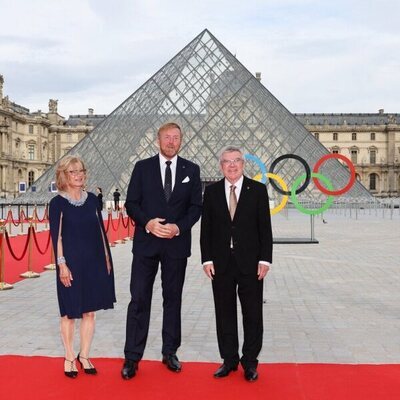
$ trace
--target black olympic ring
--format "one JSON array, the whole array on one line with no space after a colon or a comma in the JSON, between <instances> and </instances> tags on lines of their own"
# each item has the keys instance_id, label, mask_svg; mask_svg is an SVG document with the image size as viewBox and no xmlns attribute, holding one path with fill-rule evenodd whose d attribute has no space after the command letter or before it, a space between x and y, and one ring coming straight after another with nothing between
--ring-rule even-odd
<instances>
[{"instance_id":1,"label":"black olympic ring","mask_svg":"<svg viewBox=\"0 0 400 400\"><path fill-rule=\"evenodd\" d=\"M310 181L311 177L311 171L309 166L303 158L294 154L286 154L279 157L274 160L270 167L270 173L274 173L274 169L279 162L285 159L294 159L298 161L303 165L306 172L306 177L305 181L301 187L296 190L296 195L304 191L307 187ZM282 190L276 183L274 180L270 179L269 181L276 191L283 195L291 196L291 192Z\"/></svg>"}]
</instances>

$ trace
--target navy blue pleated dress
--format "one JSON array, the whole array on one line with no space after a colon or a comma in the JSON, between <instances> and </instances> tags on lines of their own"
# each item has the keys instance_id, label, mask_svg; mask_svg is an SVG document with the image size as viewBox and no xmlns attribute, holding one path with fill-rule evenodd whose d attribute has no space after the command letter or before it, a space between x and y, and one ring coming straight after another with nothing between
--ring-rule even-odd
<instances>
[{"instance_id":1,"label":"navy blue pleated dress","mask_svg":"<svg viewBox=\"0 0 400 400\"><path fill-rule=\"evenodd\" d=\"M110 260L112 260L102 218L98 200L95 194L89 192L86 200L83 205L77 206L72 204L65 198L60 195L55 196L50 202L49 208L50 230L55 256L57 260L57 241L60 232L62 238L63 254L66 260L66 264L72 273L71 287L64 287L59 278L59 269L57 265L57 293L61 317L66 316L70 318L82 318L83 313L96 311L102 309L111 309L116 301L115 294L113 267L108 275L105 253L107 250ZM60 230L60 219L61 221L61 233ZM105 239L103 242L103 234Z\"/></svg>"}]
</instances>

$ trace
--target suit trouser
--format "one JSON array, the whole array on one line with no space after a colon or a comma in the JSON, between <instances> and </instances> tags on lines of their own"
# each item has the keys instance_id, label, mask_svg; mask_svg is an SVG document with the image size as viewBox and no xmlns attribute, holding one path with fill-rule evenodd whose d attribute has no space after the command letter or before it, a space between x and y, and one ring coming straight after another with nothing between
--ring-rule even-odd
<instances>
[{"instance_id":1,"label":"suit trouser","mask_svg":"<svg viewBox=\"0 0 400 400\"><path fill-rule=\"evenodd\" d=\"M258 363L257 357L262 348L263 326L263 280L258 280L257 274L245 274L241 273L232 252L229 258L229 264L224 273L220 274L217 270L212 283L216 316L217 337L220 354L223 359L225 364L229 366L236 366L239 362L239 348L238 333L237 310L237 297L239 297L242 308L244 340L242 348L242 356L240 360L243 367L257 367Z\"/></svg>"},{"instance_id":2,"label":"suit trouser","mask_svg":"<svg viewBox=\"0 0 400 400\"><path fill-rule=\"evenodd\" d=\"M181 342L181 300L187 262L187 258L179 259L173 259L164 254L161 254L155 257L147 257L134 255L132 264L130 288L131 294L131 300L128 307L127 316L125 352L125 358L136 361L138 361L142 358L146 344L150 322L151 306L153 286L159 263L161 263L161 273L163 304L162 347L162 354L166 355L175 353L180 346Z\"/></svg>"}]
</instances>

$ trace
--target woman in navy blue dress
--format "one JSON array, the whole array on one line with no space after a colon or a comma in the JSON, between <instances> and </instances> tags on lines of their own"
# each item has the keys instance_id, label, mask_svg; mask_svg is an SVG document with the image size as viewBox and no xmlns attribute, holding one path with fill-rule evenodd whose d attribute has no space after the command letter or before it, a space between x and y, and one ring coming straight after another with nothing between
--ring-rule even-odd
<instances>
[{"instance_id":1,"label":"woman in navy blue dress","mask_svg":"<svg viewBox=\"0 0 400 400\"><path fill-rule=\"evenodd\" d=\"M97 371L89 359L89 353L95 326L95 310L114 308L115 294L112 260L97 196L83 190L86 182L86 170L83 162L79 157L67 156L60 161L56 173L56 183L59 193L51 200L49 209L50 229L57 265L57 292L61 318L61 334L65 349L64 371L66 376L75 378L78 372L75 361L77 360L86 373L96 375ZM81 319L80 328L80 350L76 359L73 346L74 342L75 319Z\"/></svg>"}]
</instances>

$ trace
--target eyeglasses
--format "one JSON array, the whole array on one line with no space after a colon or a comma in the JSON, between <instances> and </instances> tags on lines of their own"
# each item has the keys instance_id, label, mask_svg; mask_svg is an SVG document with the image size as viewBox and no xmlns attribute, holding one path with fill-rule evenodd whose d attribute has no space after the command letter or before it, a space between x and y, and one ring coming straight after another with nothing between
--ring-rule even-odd
<instances>
[{"instance_id":1,"label":"eyeglasses","mask_svg":"<svg viewBox=\"0 0 400 400\"><path fill-rule=\"evenodd\" d=\"M225 165L238 164L244 160L241 158L236 158L234 159L223 159L222 158L221 163Z\"/></svg>"},{"instance_id":2,"label":"eyeglasses","mask_svg":"<svg viewBox=\"0 0 400 400\"><path fill-rule=\"evenodd\" d=\"M78 170L72 170L66 171L70 174L74 176L75 176L79 175L84 174L86 173L86 169L82 169Z\"/></svg>"}]
</instances>

